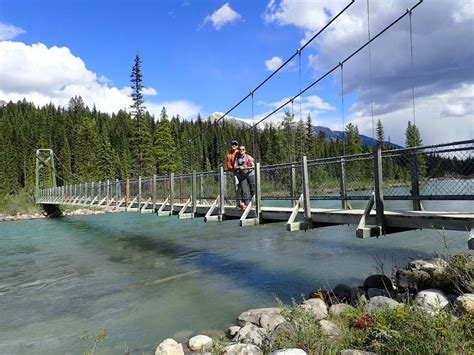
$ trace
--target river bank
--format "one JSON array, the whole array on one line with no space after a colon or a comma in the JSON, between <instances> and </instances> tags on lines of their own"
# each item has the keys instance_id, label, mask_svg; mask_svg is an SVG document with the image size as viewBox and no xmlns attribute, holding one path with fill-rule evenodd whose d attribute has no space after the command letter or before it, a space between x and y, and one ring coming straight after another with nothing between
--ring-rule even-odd
<instances>
[{"instance_id":1,"label":"river bank","mask_svg":"<svg viewBox=\"0 0 474 355\"><path fill-rule=\"evenodd\" d=\"M5 214L0 214L0 222L16 221L23 220L30 220L48 218L46 213L17 213L13 215ZM117 211L111 210L96 209L86 208L78 208L75 209L63 211L62 216L68 216L91 215L95 215L109 213L113 213Z\"/></svg>"},{"instance_id":2,"label":"river bank","mask_svg":"<svg viewBox=\"0 0 474 355\"><path fill-rule=\"evenodd\" d=\"M278 307L251 309L239 314L236 325L230 327L225 334L219 337L212 337L202 334L194 335L181 344L171 338L166 339L156 346L155 355L176 355L209 352L228 355L253 354L290 355L327 354L355 355L411 353L450 353L469 354L474 348L474 256L467 254L449 255L445 258L420 259L411 261L404 268L396 270L391 277L381 274L374 274L367 277L362 285L352 287L341 283L330 290L320 289L310 292L309 297L300 304L294 301L289 307L279 303Z\"/></svg>"}]
</instances>

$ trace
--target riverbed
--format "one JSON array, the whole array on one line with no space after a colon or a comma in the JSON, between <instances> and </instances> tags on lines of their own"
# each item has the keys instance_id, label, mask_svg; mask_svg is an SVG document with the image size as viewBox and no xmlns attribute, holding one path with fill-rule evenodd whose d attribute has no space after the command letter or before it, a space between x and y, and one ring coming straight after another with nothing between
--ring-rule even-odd
<instances>
[{"instance_id":1,"label":"riverbed","mask_svg":"<svg viewBox=\"0 0 474 355\"><path fill-rule=\"evenodd\" d=\"M100 354L119 354L131 349L139 349L139 353L150 353L161 340L170 337L180 341L191 335L208 331L223 331L233 324L237 315L249 308L275 306L275 296L288 303L317 288L329 288L341 283L359 285L366 276L383 268L388 271L412 258L425 258L440 253L464 251L467 247L468 232L414 231L365 240L355 238L355 226L340 226L288 233L283 223L240 228L237 221L204 223L202 219L179 220L175 217L160 217L135 213L115 213L89 216L70 216L57 219L44 219L0 223L0 354L80 354L85 350L80 339L85 332L92 337L104 328L108 334L105 343L100 345Z\"/></svg>"}]
</instances>

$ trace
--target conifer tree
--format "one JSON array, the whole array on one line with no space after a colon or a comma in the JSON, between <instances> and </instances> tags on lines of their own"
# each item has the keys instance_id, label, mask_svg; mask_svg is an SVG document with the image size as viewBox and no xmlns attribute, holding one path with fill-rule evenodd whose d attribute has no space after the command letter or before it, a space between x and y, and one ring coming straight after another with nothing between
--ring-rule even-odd
<instances>
[{"instance_id":1,"label":"conifer tree","mask_svg":"<svg viewBox=\"0 0 474 355\"><path fill-rule=\"evenodd\" d=\"M384 134L384 128L379 118L376 127L376 135L378 143L382 148L383 150L385 146L384 141L385 141Z\"/></svg>"},{"instance_id":2,"label":"conifer tree","mask_svg":"<svg viewBox=\"0 0 474 355\"><path fill-rule=\"evenodd\" d=\"M176 145L172 135L170 124L165 108L163 106L160 116L160 120L157 125L155 139L155 148L156 168L158 175L162 175L170 173L176 171L176 162L175 158L176 152Z\"/></svg>"},{"instance_id":3,"label":"conifer tree","mask_svg":"<svg viewBox=\"0 0 474 355\"><path fill-rule=\"evenodd\" d=\"M131 143L133 160L132 169L132 173L135 175L152 175L154 172L154 164L153 145L150 127L145 117L145 109L143 95L143 91L144 87L142 83L143 77L141 70L141 60L139 54L137 53L135 58L131 76L130 75L132 92L131 97L134 103L131 105L132 115L135 121L136 125L132 131Z\"/></svg>"}]
</instances>

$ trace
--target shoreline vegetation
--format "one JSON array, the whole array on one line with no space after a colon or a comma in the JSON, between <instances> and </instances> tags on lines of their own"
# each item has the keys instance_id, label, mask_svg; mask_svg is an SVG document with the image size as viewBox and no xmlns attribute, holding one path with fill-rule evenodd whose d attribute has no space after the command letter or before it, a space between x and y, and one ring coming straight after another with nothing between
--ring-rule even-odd
<instances>
[{"instance_id":1,"label":"shoreline vegetation","mask_svg":"<svg viewBox=\"0 0 474 355\"><path fill-rule=\"evenodd\" d=\"M180 343L170 338L164 340L153 349L145 349L157 355L176 355L198 353L235 355L254 354L291 355L333 354L350 355L393 354L473 354L474 347L474 257L466 253L410 261L404 268L394 268L390 274L384 273L384 265L379 265L380 273L371 275L366 278L363 285L351 286L339 284L331 290L321 289L310 292L308 298L299 303L294 300L292 305L284 305L277 299L277 307L253 309L241 313L237 318L237 323L221 335L209 334L197 334ZM126 350L126 354L134 353Z\"/></svg>"}]
</instances>

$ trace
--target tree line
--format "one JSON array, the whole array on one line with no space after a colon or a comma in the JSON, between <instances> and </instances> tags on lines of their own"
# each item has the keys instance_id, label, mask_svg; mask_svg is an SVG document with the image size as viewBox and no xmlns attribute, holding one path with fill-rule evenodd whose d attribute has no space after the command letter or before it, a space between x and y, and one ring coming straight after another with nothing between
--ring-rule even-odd
<instances>
[{"instance_id":1,"label":"tree line","mask_svg":"<svg viewBox=\"0 0 474 355\"><path fill-rule=\"evenodd\" d=\"M39 148L48 148L54 150L58 161L56 165L57 175L62 179L59 184L123 179L127 177L161 175L173 172L177 174L198 171L210 171L223 165L230 140L235 139L247 146L250 154L263 164L275 164L296 161L305 155L310 159L322 158L367 152L372 149L362 145L358 127L350 123L345 127L344 138L335 140L328 139L323 132L315 134L310 114L305 121L296 121L290 112L284 112L280 125L267 124L263 129L254 129L244 125L236 125L224 119L217 123L199 115L193 120L184 120L178 115L170 117L164 106L158 118L149 113L144 105L140 56L136 55L131 77L133 103L130 112L123 110L111 114L98 111L95 107L89 108L80 96L71 98L67 107L61 107L50 104L39 107L25 100L7 103L0 108L0 194L13 194L25 189L30 190L34 189L35 151ZM418 128L409 122L406 134L406 146L418 146L422 143ZM377 139L383 145L385 141L383 127L380 120L377 125Z\"/></svg>"}]
</instances>

